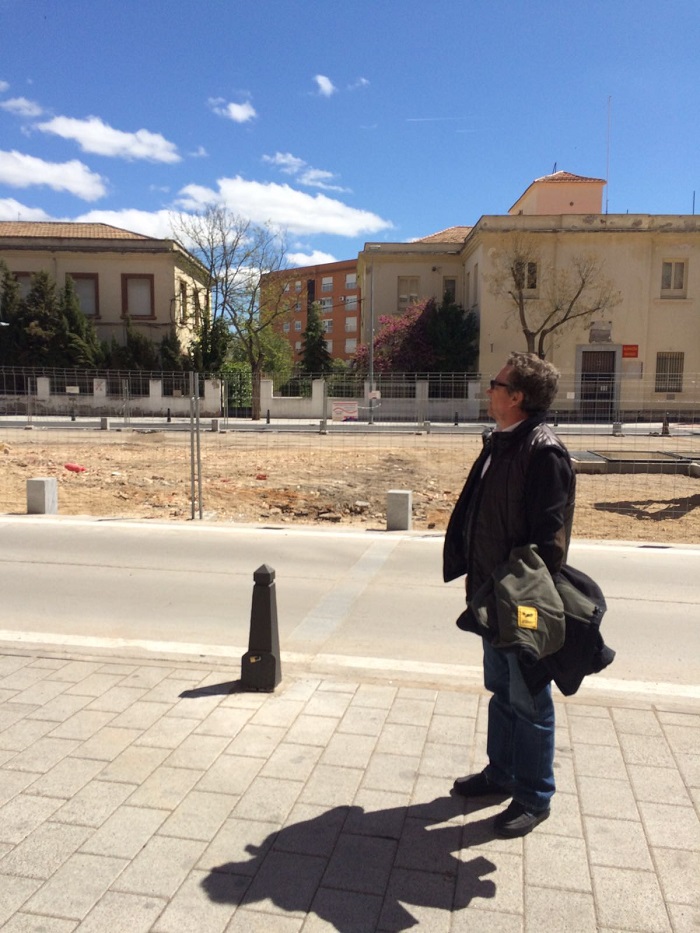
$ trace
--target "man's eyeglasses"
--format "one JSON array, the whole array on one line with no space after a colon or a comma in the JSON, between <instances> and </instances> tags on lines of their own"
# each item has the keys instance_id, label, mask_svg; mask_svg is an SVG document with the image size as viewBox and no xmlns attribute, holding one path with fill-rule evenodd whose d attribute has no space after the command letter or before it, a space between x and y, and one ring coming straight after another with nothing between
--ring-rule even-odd
<instances>
[{"instance_id":1,"label":"man's eyeglasses","mask_svg":"<svg viewBox=\"0 0 700 933\"><path fill-rule=\"evenodd\" d=\"M497 387L503 387L510 390L511 388L510 384L496 380L497 379L490 379L490 385L491 391Z\"/></svg>"}]
</instances>

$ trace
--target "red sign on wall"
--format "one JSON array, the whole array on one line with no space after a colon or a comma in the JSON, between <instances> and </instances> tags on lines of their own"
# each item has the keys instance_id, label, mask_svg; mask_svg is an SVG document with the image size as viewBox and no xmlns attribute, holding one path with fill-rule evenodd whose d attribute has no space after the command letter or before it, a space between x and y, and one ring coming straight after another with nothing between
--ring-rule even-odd
<instances>
[{"instance_id":1,"label":"red sign on wall","mask_svg":"<svg viewBox=\"0 0 700 933\"><path fill-rule=\"evenodd\" d=\"M638 358L638 345L622 345L622 358Z\"/></svg>"}]
</instances>

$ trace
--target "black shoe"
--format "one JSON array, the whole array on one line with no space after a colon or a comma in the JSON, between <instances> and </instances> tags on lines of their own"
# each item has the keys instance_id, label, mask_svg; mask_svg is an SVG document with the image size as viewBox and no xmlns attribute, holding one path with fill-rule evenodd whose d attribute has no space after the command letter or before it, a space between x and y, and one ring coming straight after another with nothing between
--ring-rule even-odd
<instances>
[{"instance_id":1,"label":"black shoe","mask_svg":"<svg viewBox=\"0 0 700 933\"><path fill-rule=\"evenodd\" d=\"M506 809L494 819L494 830L498 836L506 838L514 838L523 836L529 833L538 825L550 816L550 808L534 811L514 799Z\"/></svg>"},{"instance_id":2,"label":"black shoe","mask_svg":"<svg viewBox=\"0 0 700 933\"><path fill-rule=\"evenodd\" d=\"M453 792L461 796L470 797L498 796L503 797L510 796L508 790L504 787L490 780L483 771L476 774L456 779L453 785Z\"/></svg>"}]
</instances>

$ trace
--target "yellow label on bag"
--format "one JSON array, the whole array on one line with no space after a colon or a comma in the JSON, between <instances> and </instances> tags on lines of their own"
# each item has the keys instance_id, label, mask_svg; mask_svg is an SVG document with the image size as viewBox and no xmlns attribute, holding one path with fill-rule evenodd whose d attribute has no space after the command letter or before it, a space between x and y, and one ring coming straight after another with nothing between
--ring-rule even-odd
<instances>
[{"instance_id":1,"label":"yellow label on bag","mask_svg":"<svg viewBox=\"0 0 700 933\"><path fill-rule=\"evenodd\" d=\"M538 621L538 613L536 607L525 606L519 605L517 621L518 627L528 629L537 629Z\"/></svg>"}]
</instances>

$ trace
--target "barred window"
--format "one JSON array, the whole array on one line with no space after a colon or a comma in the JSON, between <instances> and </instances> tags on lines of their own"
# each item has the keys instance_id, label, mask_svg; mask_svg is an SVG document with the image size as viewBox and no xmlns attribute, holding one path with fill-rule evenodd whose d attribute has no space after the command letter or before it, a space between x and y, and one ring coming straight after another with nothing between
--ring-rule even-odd
<instances>
[{"instance_id":1,"label":"barred window","mask_svg":"<svg viewBox=\"0 0 700 933\"><path fill-rule=\"evenodd\" d=\"M661 352L657 353L656 362L655 392L674 393L683 391L684 352Z\"/></svg>"}]
</instances>

